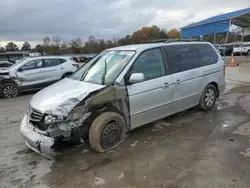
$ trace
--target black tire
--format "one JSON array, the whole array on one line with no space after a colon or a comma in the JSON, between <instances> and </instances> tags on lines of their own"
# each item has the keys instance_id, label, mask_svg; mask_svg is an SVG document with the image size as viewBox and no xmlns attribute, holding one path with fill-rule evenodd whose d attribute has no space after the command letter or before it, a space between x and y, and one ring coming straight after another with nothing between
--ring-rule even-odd
<instances>
[{"instance_id":1,"label":"black tire","mask_svg":"<svg viewBox=\"0 0 250 188\"><path fill-rule=\"evenodd\" d=\"M97 117L93 122L91 125L89 132L89 140L91 148L97 151L98 152L105 152L117 146L125 139L126 131L127 131L126 127L126 123L124 119L120 114L112 112L105 112Z\"/></svg>"},{"instance_id":2,"label":"black tire","mask_svg":"<svg viewBox=\"0 0 250 188\"><path fill-rule=\"evenodd\" d=\"M250 56L250 50L248 50L247 55Z\"/></svg>"},{"instance_id":3,"label":"black tire","mask_svg":"<svg viewBox=\"0 0 250 188\"><path fill-rule=\"evenodd\" d=\"M62 77L62 79L69 77L73 74L71 73L65 73Z\"/></svg>"},{"instance_id":4,"label":"black tire","mask_svg":"<svg viewBox=\"0 0 250 188\"><path fill-rule=\"evenodd\" d=\"M1 88L0 92L0 96L3 98L14 98L18 96L19 94L19 89L17 85L13 83L8 83L4 84Z\"/></svg>"},{"instance_id":5,"label":"black tire","mask_svg":"<svg viewBox=\"0 0 250 188\"><path fill-rule=\"evenodd\" d=\"M206 110L207 111L212 109L213 108L216 101L218 91L217 90L215 86L211 84L209 84L204 90L200 99L199 107L203 110Z\"/></svg>"}]
</instances>

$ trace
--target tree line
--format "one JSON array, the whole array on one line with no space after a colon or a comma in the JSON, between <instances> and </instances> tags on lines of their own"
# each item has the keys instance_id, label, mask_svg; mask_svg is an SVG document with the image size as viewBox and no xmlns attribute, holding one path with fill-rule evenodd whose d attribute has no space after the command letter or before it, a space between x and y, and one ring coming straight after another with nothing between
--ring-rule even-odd
<instances>
[{"instance_id":1,"label":"tree line","mask_svg":"<svg viewBox=\"0 0 250 188\"><path fill-rule=\"evenodd\" d=\"M16 51L21 50L22 51L37 52L42 54L51 55L72 54L93 53L97 53L105 49L122 45L137 44L144 43L151 40L164 39L171 39L180 38L180 31L174 28L168 31L163 29L161 29L157 26L154 25L150 27L144 27L134 32L130 35L120 38L115 38L114 36L112 40L97 39L93 36L90 36L87 41L83 42L83 40L79 37L73 39L69 41L64 40L61 36L51 36L53 37L47 36L42 39L42 44L37 44L33 49L29 42L24 42L21 48L19 49L17 45L13 42L9 42L5 47L6 48L0 46L0 52L12 51ZM238 32L231 32L228 37L228 42L240 41L241 37ZM220 44L221 43L225 43L226 33L216 34L216 43ZM203 40L214 43L214 35L207 35L203 37ZM250 36L246 36L245 41L250 41Z\"/></svg>"}]
</instances>

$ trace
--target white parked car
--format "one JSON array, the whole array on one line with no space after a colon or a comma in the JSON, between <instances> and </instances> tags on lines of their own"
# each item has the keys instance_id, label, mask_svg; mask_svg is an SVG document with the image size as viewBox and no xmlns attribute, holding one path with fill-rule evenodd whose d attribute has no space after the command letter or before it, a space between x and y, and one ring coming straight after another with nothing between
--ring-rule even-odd
<instances>
[{"instance_id":1,"label":"white parked car","mask_svg":"<svg viewBox=\"0 0 250 188\"><path fill-rule=\"evenodd\" d=\"M250 42L247 42L243 43L242 47L241 44L236 45L233 50L234 55L238 55L242 53L244 55L250 55Z\"/></svg>"},{"instance_id":2,"label":"white parked car","mask_svg":"<svg viewBox=\"0 0 250 188\"><path fill-rule=\"evenodd\" d=\"M28 58L24 59L0 72L0 97L5 98L12 98L18 96L19 92L30 90L35 90L43 88L61 79L69 76L77 70L79 65L70 59L72 57L54 56L42 56L40 57Z\"/></svg>"}]
</instances>

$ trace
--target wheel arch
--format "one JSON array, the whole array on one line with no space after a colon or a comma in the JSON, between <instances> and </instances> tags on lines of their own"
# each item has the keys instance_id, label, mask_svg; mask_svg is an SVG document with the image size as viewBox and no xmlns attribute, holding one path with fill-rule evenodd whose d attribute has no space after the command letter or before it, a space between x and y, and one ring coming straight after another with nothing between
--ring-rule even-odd
<instances>
[{"instance_id":1,"label":"wheel arch","mask_svg":"<svg viewBox=\"0 0 250 188\"><path fill-rule=\"evenodd\" d=\"M122 114L120 110L112 103L114 102L108 102L103 104L90 107L89 111L91 114L87 119L82 122L82 127L81 125L83 137L85 137L87 136L91 125L98 116L103 113L108 112L112 112L116 113L120 115L126 120L124 114Z\"/></svg>"},{"instance_id":2,"label":"wheel arch","mask_svg":"<svg viewBox=\"0 0 250 188\"><path fill-rule=\"evenodd\" d=\"M73 72L68 72L64 73L61 77L63 79L66 75L73 74Z\"/></svg>"},{"instance_id":3,"label":"wheel arch","mask_svg":"<svg viewBox=\"0 0 250 188\"><path fill-rule=\"evenodd\" d=\"M0 86L1 86L7 83L12 83L17 85L16 82L11 79L2 79L4 80L0 80Z\"/></svg>"},{"instance_id":4,"label":"wheel arch","mask_svg":"<svg viewBox=\"0 0 250 188\"><path fill-rule=\"evenodd\" d=\"M217 83L213 81L213 82L208 83L206 87L209 85L213 85L216 89L216 96L218 99L219 95L219 87Z\"/></svg>"}]
</instances>

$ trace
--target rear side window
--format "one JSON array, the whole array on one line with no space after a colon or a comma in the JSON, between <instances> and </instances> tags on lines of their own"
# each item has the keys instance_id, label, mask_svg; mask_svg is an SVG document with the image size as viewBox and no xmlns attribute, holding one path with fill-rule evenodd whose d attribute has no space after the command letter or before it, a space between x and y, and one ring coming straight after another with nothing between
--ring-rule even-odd
<instances>
[{"instance_id":1,"label":"rear side window","mask_svg":"<svg viewBox=\"0 0 250 188\"><path fill-rule=\"evenodd\" d=\"M61 64L66 62L68 60L64 59L60 59L61 63Z\"/></svg>"},{"instance_id":2,"label":"rear side window","mask_svg":"<svg viewBox=\"0 0 250 188\"><path fill-rule=\"evenodd\" d=\"M61 60L62 59L45 59L44 62L44 66L47 67L51 67L59 65L62 63Z\"/></svg>"},{"instance_id":3,"label":"rear side window","mask_svg":"<svg viewBox=\"0 0 250 188\"><path fill-rule=\"evenodd\" d=\"M200 61L200 66L205 66L213 64L216 64L218 61L218 56L214 49L208 44L198 44L194 45L198 53Z\"/></svg>"},{"instance_id":4,"label":"rear side window","mask_svg":"<svg viewBox=\"0 0 250 188\"><path fill-rule=\"evenodd\" d=\"M170 73L172 74L180 72L185 71L199 67L199 57L196 50L193 45L192 45L186 44L188 45L177 45L165 46L164 49L165 52L167 57L167 61Z\"/></svg>"}]
</instances>

